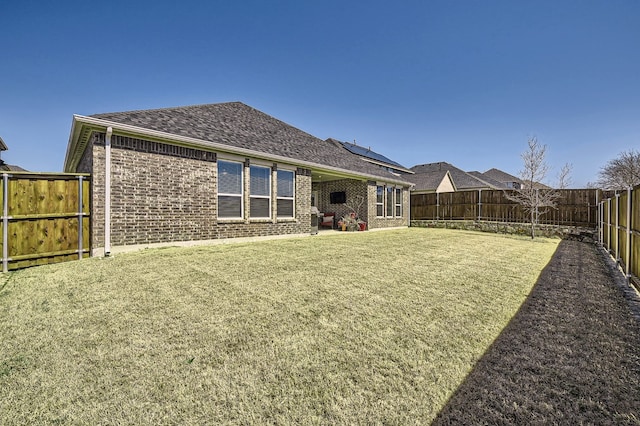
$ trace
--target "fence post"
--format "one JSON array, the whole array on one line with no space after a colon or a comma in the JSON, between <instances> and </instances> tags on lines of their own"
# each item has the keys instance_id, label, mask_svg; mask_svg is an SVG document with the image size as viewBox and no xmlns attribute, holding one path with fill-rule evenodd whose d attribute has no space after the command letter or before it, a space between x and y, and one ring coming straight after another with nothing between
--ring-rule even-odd
<instances>
[{"instance_id":1,"label":"fence post","mask_svg":"<svg viewBox=\"0 0 640 426\"><path fill-rule=\"evenodd\" d=\"M78 192L79 201L78 202L78 249L79 259L83 259L83 222L84 218L83 209L83 176L78 176L78 183L79 187Z\"/></svg>"},{"instance_id":2,"label":"fence post","mask_svg":"<svg viewBox=\"0 0 640 426\"><path fill-rule=\"evenodd\" d=\"M616 258L617 262L621 262L620 251L620 239L619 230L620 222L619 224L620 208L620 194L616 194L616 216L615 221L616 243Z\"/></svg>"},{"instance_id":3,"label":"fence post","mask_svg":"<svg viewBox=\"0 0 640 426\"><path fill-rule=\"evenodd\" d=\"M602 227L601 220L601 207L599 197L599 190L596 190L595 195L595 204L597 208L596 217L596 227L598 238L599 243L602 245L602 240L601 231Z\"/></svg>"},{"instance_id":4,"label":"fence post","mask_svg":"<svg viewBox=\"0 0 640 426\"><path fill-rule=\"evenodd\" d=\"M478 221L481 221L482 214L481 216L482 210L482 203L481 199L482 195L482 189L479 189L478 192Z\"/></svg>"},{"instance_id":5,"label":"fence post","mask_svg":"<svg viewBox=\"0 0 640 426\"><path fill-rule=\"evenodd\" d=\"M632 248L631 244L632 232L631 224L632 198L632 188L630 185L627 190L627 216L626 243L627 241L626 247L627 249L625 255L625 269L627 281L629 281L631 276L630 270L631 262L631 252Z\"/></svg>"},{"instance_id":6,"label":"fence post","mask_svg":"<svg viewBox=\"0 0 640 426\"><path fill-rule=\"evenodd\" d=\"M608 236L608 241L607 248L610 253L614 252L613 251L611 245L612 247L611 235L612 219L611 215L613 210L612 207L613 205L612 198L611 198L607 200L608 218L607 230Z\"/></svg>"},{"instance_id":7,"label":"fence post","mask_svg":"<svg viewBox=\"0 0 640 426\"><path fill-rule=\"evenodd\" d=\"M436 192L436 221L439 220L439 208L440 206L439 193Z\"/></svg>"},{"instance_id":8,"label":"fence post","mask_svg":"<svg viewBox=\"0 0 640 426\"><path fill-rule=\"evenodd\" d=\"M603 246L604 242L604 212L605 202L604 200L600 202L599 209L599 232L600 242Z\"/></svg>"},{"instance_id":9,"label":"fence post","mask_svg":"<svg viewBox=\"0 0 640 426\"><path fill-rule=\"evenodd\" d=\"M3 250L2 254L3 262L3 273L8 272L8 180L9 176L7 173L3 173L3 233L2 237L3 241Z\"/></svg>"}]
</instances>

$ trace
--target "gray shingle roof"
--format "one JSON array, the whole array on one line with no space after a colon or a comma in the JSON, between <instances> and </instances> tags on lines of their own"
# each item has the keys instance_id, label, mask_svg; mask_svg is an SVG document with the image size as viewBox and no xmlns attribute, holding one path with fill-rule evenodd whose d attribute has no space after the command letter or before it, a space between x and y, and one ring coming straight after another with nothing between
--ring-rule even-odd
<instances>
[{"instance_id":1,"label":"gray shingle roof","mask_svg":"<svg viewBox=\"0 0 640 426\"><path fill-rule=\"evenodd\" d=\"M522 183L522 180L519 178L496 168L491 169L486 171L482 174L489 178L502 183L511 182L515 182Z\"/></svg>"},{"instance_id":2,"label":"gray shingle roof","mask_svg":"<svg viewBox=\"0 0 640 426\"><path fill-rule=\"evenodd\" d=\"M470 171L469 174L495 187L496 188L506 188L505 184L489 177L482 173L478 171Z\"/></svg>"},{"instance_id":3,"label":"gray shingle roof","mask_svg":"<svg viewBox=\"0 0 640 426\"><path fill-rule=\"evenodd\" d=\"M27 171L27 170L21 167L16 165L12 165L4 163L4 161L0 160L0 171Z\"/></svg>"},{"instance_id":4,"label":"gray shingle roof","mask_svg":"<svg viewBox=\"0 0 640 426\"><path fill-rule=\"evenodd\" d=\"M410 182L405 178L394 175L380 167L362 160L339 145L317 138L288 124L240 102L231 102L158 109L96 114L91 117L162 132L226 145L285 157L339 168L349 172L361 173L378 177Z\"/></svg>"},{"instance_id":5,"label":"gray shingle roof","mask_svg":"<svg viewBox=\"0 0 640 426\"><path fill-rule=\"evenodd\" d=\"M436 170L432 171L426 171L409 176L415 184L414 191L435 191L446 176L448 172L445 170Z\"/></svg>"},{"instance_id":6,"label":"gray shingle roof","mask_svg":"<svg viewBox=\"0 0 640 426\"><path fill-rule=\"evenodd\" d=\"M415 173L415 178L412 176L413 181L420 179L418 175L436 172L444 172L449 171L454 184L458 190L490 188L491 186L477 178L447 162L439 162L435 163L417 165L411 168ZM421 190L421 188L416 185L416 190Z\"/></svg>"}]
</instances>

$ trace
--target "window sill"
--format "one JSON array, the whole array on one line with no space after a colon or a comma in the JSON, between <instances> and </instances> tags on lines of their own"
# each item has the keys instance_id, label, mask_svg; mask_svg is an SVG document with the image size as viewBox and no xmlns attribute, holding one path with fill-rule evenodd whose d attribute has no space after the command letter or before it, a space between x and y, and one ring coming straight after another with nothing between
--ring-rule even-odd
<instances>
[{"instance_id":1,"label":"window sill","mask_svg":"<svg viewBox=\"0 0 640 426\"><path fill-rule=\"evenodd\" d=\"M218 223L243 223L246 221L242 218L219 218L217 219Z\"/></svg>"}]
</instances>

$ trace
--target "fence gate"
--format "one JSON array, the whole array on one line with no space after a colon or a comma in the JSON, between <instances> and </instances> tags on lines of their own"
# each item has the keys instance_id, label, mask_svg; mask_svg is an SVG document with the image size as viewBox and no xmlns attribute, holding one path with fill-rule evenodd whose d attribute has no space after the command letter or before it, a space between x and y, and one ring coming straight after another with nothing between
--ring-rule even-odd
<instances>
[{"instance_id":1,"label":"fence gate","mask_svg":"<svg viewBox=\"0 0 640 426\"><path fill-rule=\"evenodd\" d=\"M18 172L2 173L2 189L0 193L0 201L2 208L2 236L1 247L3 272L25 267L53 263L82 258L90 256L90 174L42 174Z\"/></svg>"}]
</instances>

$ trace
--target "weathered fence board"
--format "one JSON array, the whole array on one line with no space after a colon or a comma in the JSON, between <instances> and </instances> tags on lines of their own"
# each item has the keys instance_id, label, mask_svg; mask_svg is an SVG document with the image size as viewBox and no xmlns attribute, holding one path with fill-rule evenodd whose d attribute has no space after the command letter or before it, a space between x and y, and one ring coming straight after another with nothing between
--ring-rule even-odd
<instances>
[{"instance_id":1,"label":"weathered fence board","mask_svg":"<svg viewBox=\"0 0 640 426\"><path fill-rule=\"evenodd\" d=\"M25 267L65 261L90 256L90 181L88 175L66 174L41 174L13 172L2 174L3 182L0 198L3 211L1 228L2 238L1 242L3 271Z\"/></svg>"},{"instance_id":2,"label":"weathered fence board","mask_svg":"<svg viewBox=\"0 0 640 426\"><path fill-rule=\"evenodd\" d=\"M448 193L411 194L411 219L416 220L479 220L522 223L530 221L522 206L508 198L504 190L474 190ZM599 190L591 189L559 190L559 197L555 208L549 207L545 208L546 213L539 218L539 223L546 224L569 226L596 227L598 207L598 201L601 197Z\"/></svg>"},{"instance_id":3,"label":"weathered fence board","mask_svg":"<svg viewBox=\"0 0 640 426\"><path fill-rule=\"evenodd\" d=\"M598 212L600 233L599 231L600 242L622 269L629 279L640 276L640 185L634 188L630 188L626 191L615 194L600 203Z\"/></svg>"}]
</instances>

